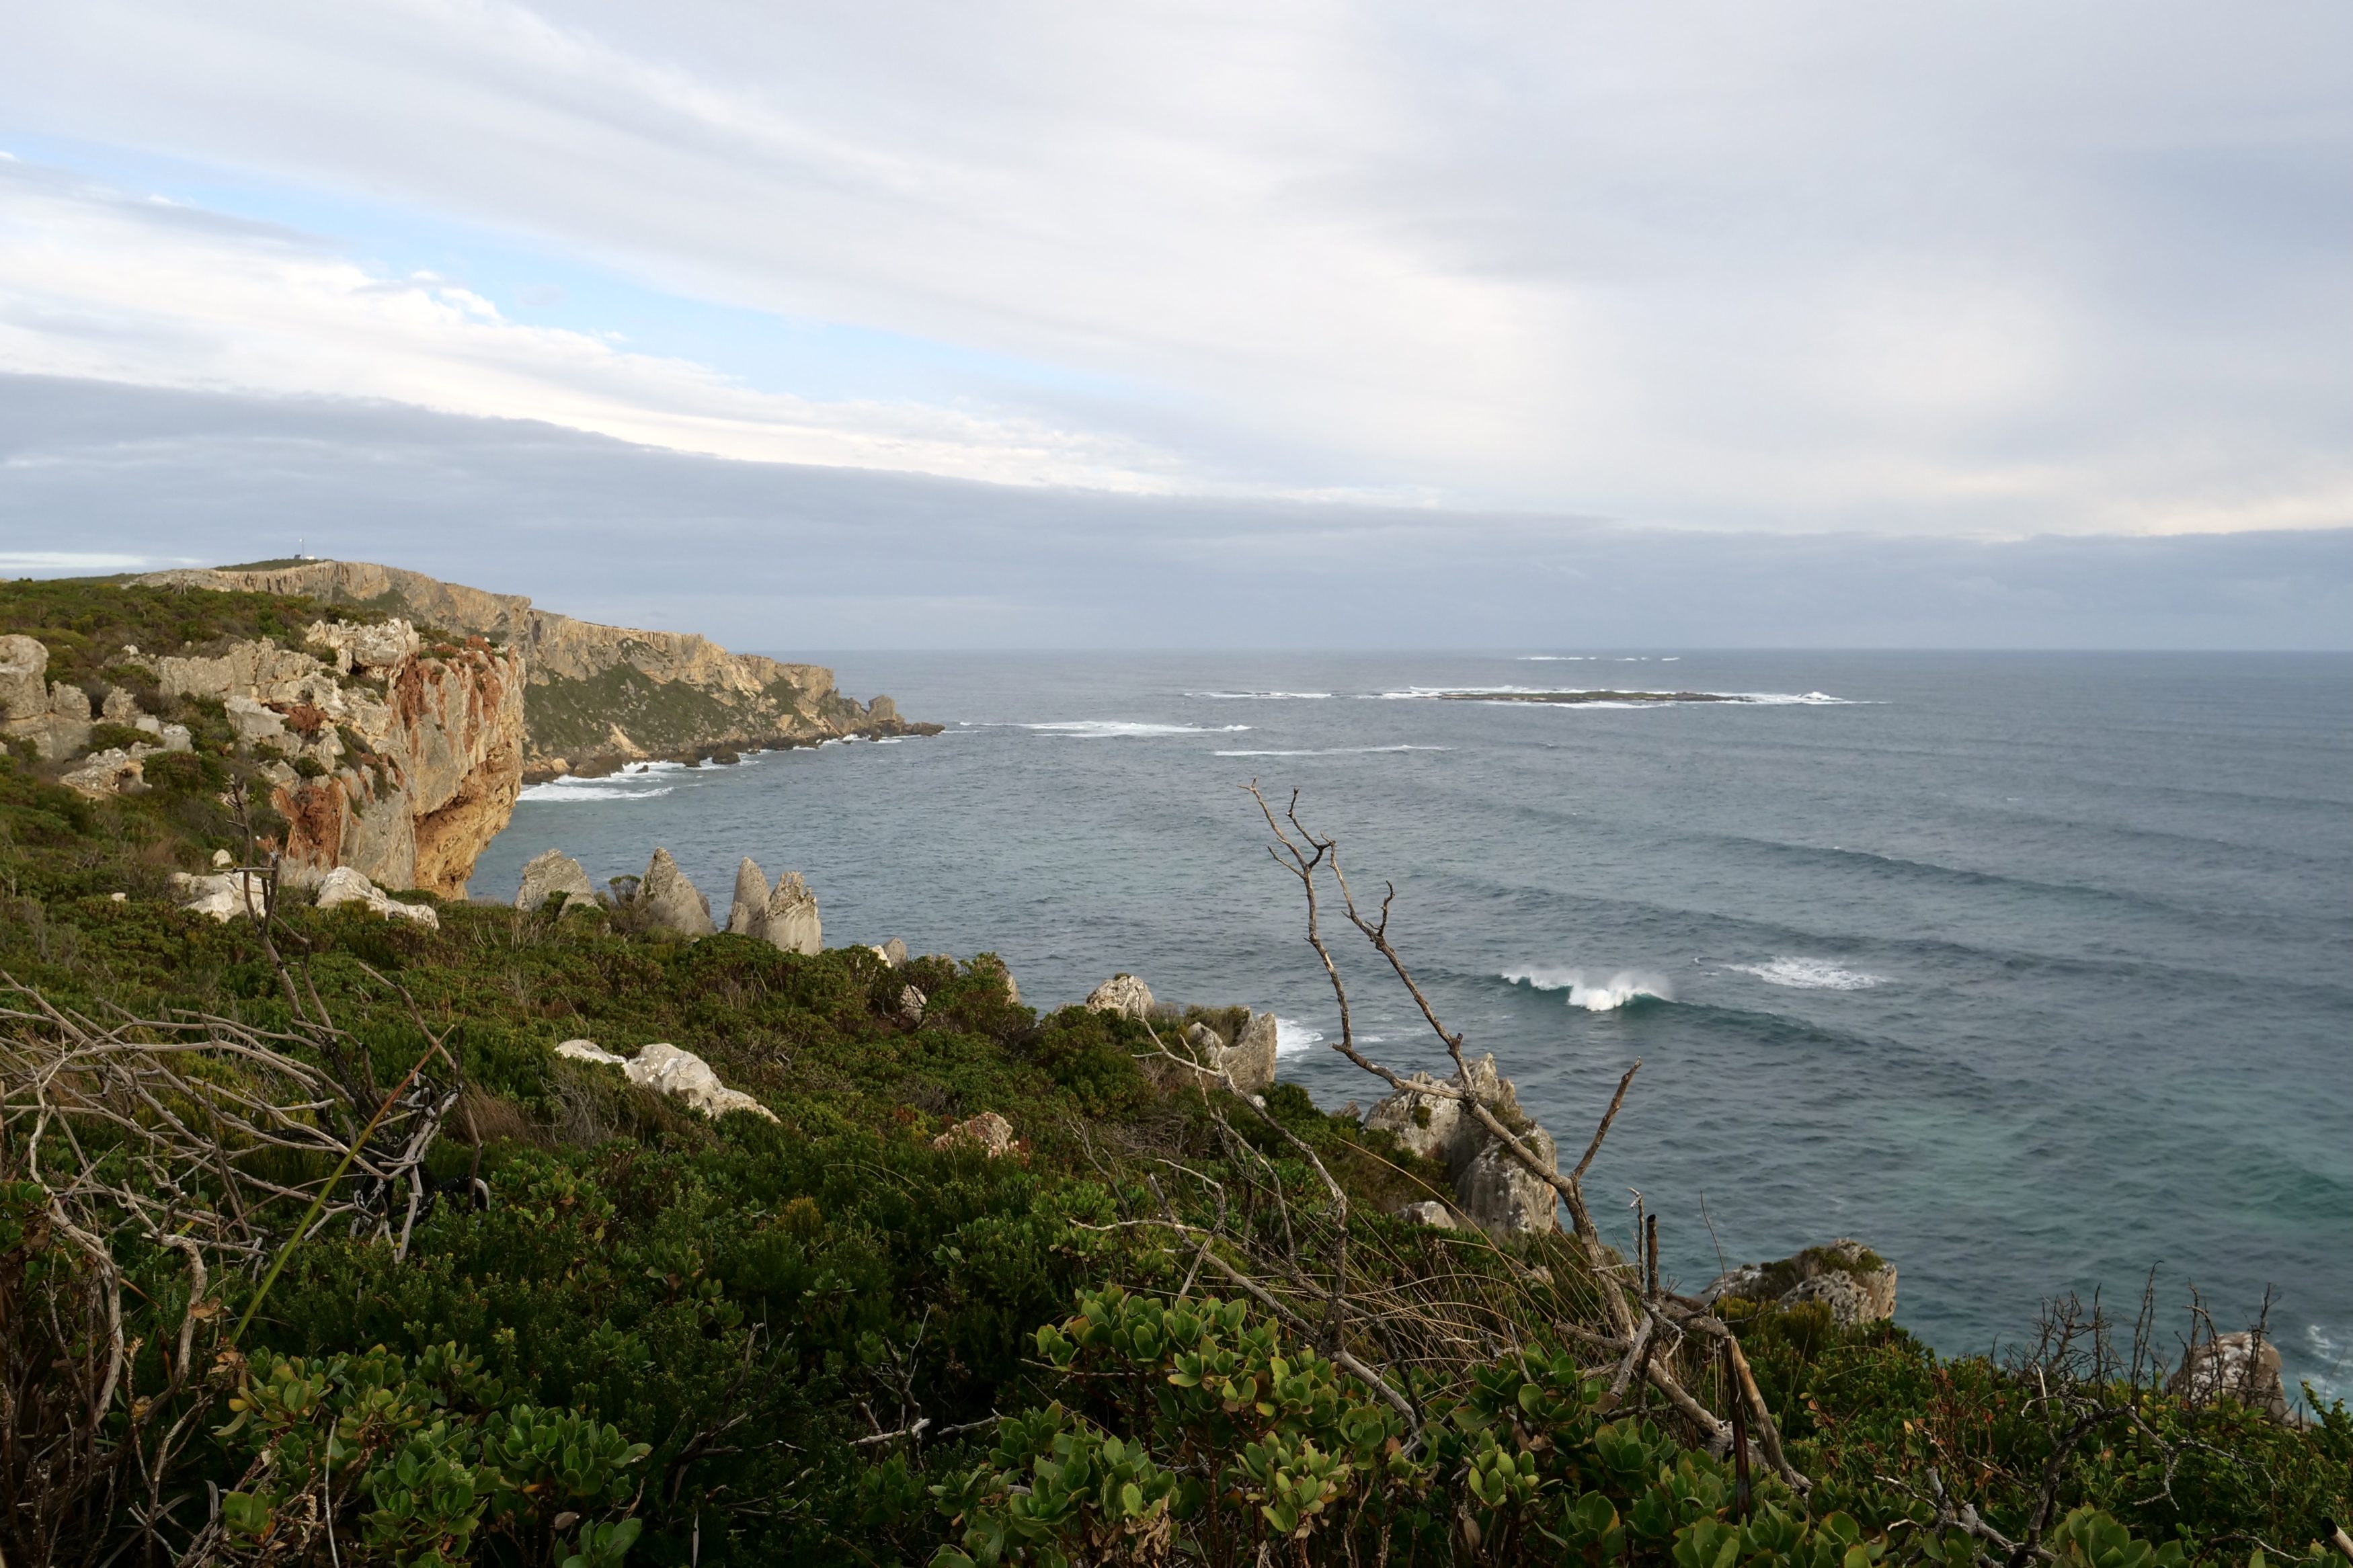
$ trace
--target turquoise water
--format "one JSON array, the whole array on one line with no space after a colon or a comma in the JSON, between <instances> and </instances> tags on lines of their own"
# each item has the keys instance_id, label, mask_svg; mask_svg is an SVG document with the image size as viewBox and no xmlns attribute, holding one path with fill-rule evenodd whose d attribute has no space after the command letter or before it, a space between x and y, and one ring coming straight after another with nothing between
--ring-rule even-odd
<instances>
[{"instance_id":1,"label":"turquoise water","mask_svg":"<svg viewBox=\"0 0 2353 1568\"><path fill-rule=\"evenodd\" d=\"M1331 1000L1303 940L1297 885L1267 859L1265 828L1241 784L1300 789L1309 822L1338 836L1361 889L1396 881L1395 934L1450 1025L1499 1058L1532 1111L1577 1149L1627 1062L1645 1064L1588 1187L1605 1211L1644 1193L1674 1274L1704 1282L1718 1258L1767 1258L1840 1234L1863 1238L1900 1265L1899 1320L1946 1351L1978 1350L2026 1332L2045 1296L2098 1288L2130 1310L2151 1268L2170 1308L2199 1290L2225 1327L2252 1317L2273 1287L2272 1329L2295 1372L2338 1396L2353 1390L2353 660L2343 656L1693 654L1684 657L847 655L833 658L844 688L952 726L940 738L767 754L735 768L671 768L531 790L477 870L475 894L511 898L523 859L559 846L603 877L640 870L657 843L722 903L741 855L809 877L833 943L902 936L915 951L999 952L1033 1003L1076 999L1113 970L1134 970L1165 999L1273 1007L1286 1021L1282 1072L1334 1108L1375 1088L1316 1039L1336 1033ZM1581 709L1426 700L1418 689L1512 687L1705 689L1768 699L1737 703ZM1433 1065L1439 1050L1400 992L1345 947L1361 1033L1398 1065Z\"/></svg>"}]
</instances>

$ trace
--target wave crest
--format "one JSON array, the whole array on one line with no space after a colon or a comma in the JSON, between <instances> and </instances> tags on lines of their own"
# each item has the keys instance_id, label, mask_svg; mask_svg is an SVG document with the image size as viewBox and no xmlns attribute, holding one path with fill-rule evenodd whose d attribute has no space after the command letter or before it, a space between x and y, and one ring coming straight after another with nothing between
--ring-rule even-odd
<instances>
[{"instance_id":1,"label":"wave crest","mask_svg":"<svg viewBox=\"0 0 2353 1568\"><path fill-rule=\"evenodd\" d=\"M1504 972L1500 978L1543 991L1567 991L1567 1005L1595 1012L1613 1011L1644 1001L1672 1001L1672 988L1663 976L1645 972L1618 971L1602 979L1586 971L1522 967Z\"/></svg>"}]
</instances>

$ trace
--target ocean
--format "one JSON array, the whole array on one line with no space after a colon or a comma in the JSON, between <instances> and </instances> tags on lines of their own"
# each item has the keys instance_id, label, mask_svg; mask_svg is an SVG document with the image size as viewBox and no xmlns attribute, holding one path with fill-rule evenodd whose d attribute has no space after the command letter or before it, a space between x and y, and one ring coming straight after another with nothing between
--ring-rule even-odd
<instances>
[{"instance_id":1,"label":"ocean","mask_svg":"<svg viewBox=\"0 0 2353 1568\"><path fill-rule=\"evenodd\" d=\"M2226 1331L2263 1310L2291 1370L2329 1397L2353 1397L2353 658L2346 656L1825 653L1577 654L843 654L830 658L844 689L950 726L940 737L762 754L733 767L670 766L530 788L475 872L474 896L512 899L523 860L559 847L602 879L638 871L661 844L723 910L740 856L808 877L831 944L902 938L913 951L1000 953L1034 1005L1074 1001L1115 970L1138 973L1162 1000L1271 1008L1283 1019L1281 1071L1328 1108L1373 1102L1378 1086L1326 1047L1336 1013L1303 934L1298 883L1270 860L1251 780L1340 844L1360 897L1396 886L1391 933L1448 1024L1498 1062L1573 1160L1629 1062L1643 1067L1587 1187L1604 1226L1630 1234L1634 1192L1659 1216L1664 1263L1688 1289L1735 1263L1852 1235L1899 1266L1898 1321L1947 1353L1992 1350L2029 1334L2042 1300L2096 1289L2127 1321L2153 1269L2168 1337L2195 1291ZM1333 928L1364 1043L1400 1068L1440 1066L1442 1050L1370 951ZM1577 688L1737 693L1737 703L1570 707L1432 700L1432 690Z\"/></svg>"}]
</instances>

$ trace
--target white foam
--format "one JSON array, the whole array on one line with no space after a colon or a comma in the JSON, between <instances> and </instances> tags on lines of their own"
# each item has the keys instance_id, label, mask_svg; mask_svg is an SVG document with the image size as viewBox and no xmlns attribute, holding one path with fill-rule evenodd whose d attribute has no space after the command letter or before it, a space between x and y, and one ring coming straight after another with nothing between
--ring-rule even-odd
<instances>
[{"instance_id":1,"label":"white foam","mask_svg":"<svg viewBox=\"0 0 2353 1568\"><path fill-rule=\"evenodd\" d=\"M1757 964L1732 964L1724 966L1733 972L1748 974L1774 985L1800 989L1846 991L1864 989L1885 984L1886 977L1841 967L1829 961L1809 957L1783 955Z\"/></svg>"},{"instance_id":2,"label":"white foam","mask_svg":"<svg viewBox=\"0 0 2353 1568\"><path fill-rule=\"evenodd\" d=\"M1333 694L1329 692L1270 690L1262 691L1232 691L1208 690L1185 692L1187 698L1205 700L1328 700Z\"/></svg>"},{"instance_id":3,"label":"white foam","mask_svg":"<svg viewBox=\"0 0 2353 1568\"><path fill-rule=\"evenodd\" d=\"M2301 1378L2312 1384L2314 1393L2324 1404L2341 1401L2353 1392L2353 1373L2348 1373L2348 1363L2353 1361L2353 1350L2338 1341L2328 1328L2317 1323L2306 1324L2304 1335L2310 1361Z\"/></svg>"},{"instance_id":4,"label":"white foam","mask_svg":"<svg viewBox=\"0 0 2353 1568\"><path fill-rule=\"evenodd\" d=\"M1567 1002L1569 1006L1598 1012L1615 1010L1642 999L1672 1000L1671 987L1662 976L1641 972L1620 971L1599 980L1585 971L1530 967L1504 971L1501 977L1515 984L1525 984L1542 991L1567 991Z\"/></svg>"},{"instance_id":5,"label":"white foam","mask_svg":"<svg viewBox=\"0 0 2353 1568\"><path fill-rule=\"evenodd\" d=\"M1276 1055L1280 1058L1302 1054L1323 1043L1325 1037L1322 1033L1297 1020L1278 1016Z\"/></svg>"},{"instance_id":6,"label":"white foam","mask_svg":"<svg viewBox=\"0 0 2353 1568\"><path fill-rule=\"evenodd\" d=\"M524 788L516 798L521 802L575 803L649 798L672 793L673 785L629 787L638 783L632 775L616 774L602 778L586 779L560 777Z\"/></svg>"},{"instance_id":7,"label":"white foam","mask_svg":"<svg viewBox=\"0 0 2353 1568\"><path fill-rule=\"evenodd\" d=\"M1577 693L1612 689L1609 688L1532 687L1521 685L1490 685L1482 686L1409 687L1404 689L1368 694L1381 700L1436 700L1457 694L1468 699L1493 698L1499 700L1551 692ZM1858 705L1855 700L1815 691L1799 694L1770 692L1698 692L1694 695L1729 704L1776 706L1799 705ZM1653 708L1685 705L1671 700L1660 701L1625 700L1599 700L1576 703L1515 704L1566 709L1586 708L1603 709Z\"/></svg>"},{"instance_id":8,"label":"white foam","mask_svg":"<svg viewBox=\"0 0 2353 1568\"><path fill-rule=\"evenodd\" d=\"M1448 752L1455 748L1444 746L1414 744L1296 750L1221 750L1213 753L1220 757L1283 757L1370 754L1411 752Z\"/></svg>"},{"instance_id":9,"label":"white foam","mask_svg":"<svg viewBox=\"0 0 2353 1568\"><path fill-rule=\"evenodd\" d=\"M1250 725L1204 726L1113 721L1082 721L1025 723L1015 726L1040 733L1073 739L1140 738L1171 735L1237 732L1250 730Z\"/></svg>"}]
</instances>

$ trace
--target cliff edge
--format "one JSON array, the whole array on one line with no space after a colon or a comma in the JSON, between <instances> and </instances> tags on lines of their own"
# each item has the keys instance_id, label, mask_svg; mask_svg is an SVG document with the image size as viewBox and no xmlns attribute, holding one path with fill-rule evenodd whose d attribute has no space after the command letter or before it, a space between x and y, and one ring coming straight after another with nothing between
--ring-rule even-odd
<instances>
[{"instance_id":1,"label":"cliff edge","mask_svg":"<svg viewBox=\"0 0 2353 1568\"><path fill-rule=\"evenodd\" d=\"M318 604L356 606L480 637L522 658L525 780L571 772L596 772L645 757L698 758L732 751L800 744L840 736L937 732L938 725L908 724L887 696L861 703L839 692L830 668L730 652L700 635L606 626L537 608L527 596L493 593L377 563L336 561L289 561L245 566L164 572L134 579L142 584L307 596Z\"/></svg>"}]
</instances>

